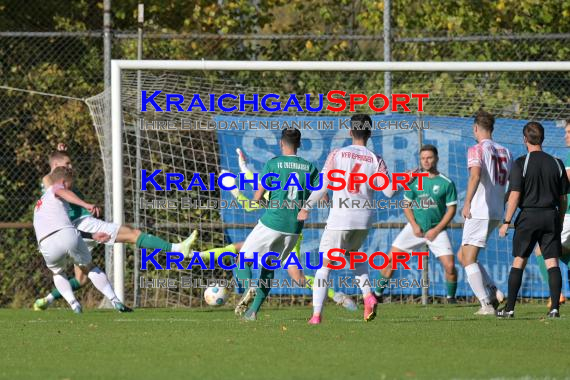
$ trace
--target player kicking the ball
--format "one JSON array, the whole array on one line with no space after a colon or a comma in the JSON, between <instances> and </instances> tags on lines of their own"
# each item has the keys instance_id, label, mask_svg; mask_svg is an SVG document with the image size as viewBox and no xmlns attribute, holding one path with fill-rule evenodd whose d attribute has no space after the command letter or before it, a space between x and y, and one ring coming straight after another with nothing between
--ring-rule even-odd
<instances>
[{"instance_id":1,"label":"player kicking the ball","mask_svg":"<svg viewBox=\"0 0 570 380\"><path fill-rule=\"evenodd\" d=\"M469 284L481 304L481 308L474 314L479 315L495 315L495 310L504 299L504 295L498 289L482 265L477 262L479 250L485 247L488 239L492 231L497 228L503 215L505 190L512 163L512 156L509 150L492 140L495 119L491 114L481 110L476 115L473 127L473 133L478 143L468 149L468 157L469 179L462 215L465 219L462 240L462 245L458 253L458 257L464 267Z\"/></svg>"},{"instance_id":2,"label":"player kicking the ball","mask_svg":"<svg viewBox=\"0 0 570 380\"><path fill-rule=\"evenodd\" d=\"M284 260L293 250L303 227L303 222L297 221L298 208L267 208L258 223L246 239L241 249L247 259L254 258L254 252L258 252L261 270L260 279L260 286L257 290L251 306L243 315L244 320L256 320L258 312L270 291L270 287L263 285L274 278L274 271L261 267L261 256L268 252L276 252L280 255L279 260ZM261 177L268 173L277 173L283 185L291 175L296 177L303 190L299 190L296 186L291 186L287 189L271 190L269 197L270 201L277 200L281 204L285 201L296 201L300 203L308 199L310 191L306 189L307 172L312 186L317 186L319 181L318 171L313 164L296 155L301 142L301 132L296 129L284 129L280 141L282 155L269 160L265 165ZM246 299L252 297L252 292L247 291L236 309L236 313L240 314L238 308L246 303ZM258 201L262 199L265 193L265 188L261 187L256 192L253 200Z\"/></svg>"},{"instance_id":3,"label":"player kicking the ball","mask_svg":"<svg viewBox=\"0 0 570 380\"><path fill-rule=\"evenodd\" d=\"M366 183L352 189L347 188L333 192L333 205L330 211L326 227L321 239L319 249L324 255L333 248L354 251L359 250L367 236L372 223L373 210L365 208L346 208L340 207L340 201L344 199L350 199L349 204L354 204L353 200L370 201L374 198L374 190ZM369 178L376 173L389 175L387 166L382 158L365 147L371 135L372 121L368 115L358 114L351 117L351 129L349 133L352 138L352 145L332 151L327 158L323 172L324 183L322 189L312 193L308 200L310 206L320 199L327 190L328 181L327 176L328 171L336 169L343 170L347 173L357 172L364 174ZM323 266L316 271L313 292L313 314L308 324L320 324L324 301L327 291L327 284L330 271L328 267L329 261L323 256ZM377 299L371 291L368 275L368 263L356 263L355 268L357 281L364 297L364 321L372 321L376 315ZM304 221L308 218L309 212L307 208L303 208L298 215L298 220ZM383 192L388 197L392 197L395 193L389 184ZM383 177L377 177L376 185L380 187L384 185Z\"/></svg>"},{"instance_id":4,"label":"player kicking the ball","mask_svg":"<svg viewBox=\"0 0 570 380\"><path fill-rule=\"evenodd\" d=\"M194 231L186 240L181 243L174 244L126 225L119 225L101 220L92 216L90 212L81 206L72 203L68 209L68 215L74 226L80 233L90 235L90 234L103 233L109 236L107 240L101 242L112 246L115 242L122 243L130 243L135 244L137 248L145 248L154 249L159 248L165 251L174 251L187 254L197 237L198 232ZM64 167L72 169L71 159L64 144L58 144L58 150L50 155L49 162L52 174L57 167ZM35 311L45 310L49 305L62 296L57 288L45 297L36 300L33 306ZM77 290L87 282L87 278L81 268L75 267L75 277L71 277L69 281L71 284L73 291ZM42 185L44 190L50 187L52 184L50 173L43 178ZM83 198L81 192L74 186L71 190L78 198ZM94 241L90 239L86 239L87 246L91 251L94 246Z\"/></svg>"},{"instance_id":5,"label":"player kicking the ball","mask_svg":"<svg viewBox=\"0 0 570 380\"><path fill-rule=\"evenodd\" d=\"M452 248L448 235L445 229L456 213L457 197L455 184L437 170L438 154L437 148L432 145L424 145L420 151L420 164L423 171L428 172L429 176L423 179L423 190L419 190L417 181L410 184L410 190L405 192L404 198L408 201L423 202L430 205L428 209L421 208L413 209L407 208L403 209L408 223L395 239L388 255L391 261L394 252L404 252L421 251L426 244L432 253L439 259L445 271L447 290L447 299L449 303L456 303L457 275ZM392 267L389 265L380 272L380 280L392 278L393 273ZM385 287L380 286L375 289L376 297L381 297Z\"/></svg>"},{"instance_id":6,"label":"player kicking the ball","mask_svg":"<svg viewBox=\"0 0 570 380\"><path fill-rule=\"evenodd\" d=\"M244 242L237 242L221 247L216 247L200 252L200 256L205 260L209 260L212 251L216 260L223 252L231 252L236 254L241 251ZM327 293L328 297L338 304L350 311L354 311L358 308L351 297L341 292L336 292L331 288ZM304 282L308 288L312 290L314 277L306 274L301 270L295 266L290 266L287 270L290 277L298 283ZM236 315L243 315L255 297L255 288L249 288L245 290L248 294L240 300L235 309ZM245 178L251 181L254 177L253 172L247 165L247 158L240 148L236 148L240 170L244 174ZM242 284L248 284L252 277L252 271L250 266L246 265L243 269L236 268L236 277ZM244 201L244 210L248 212L259 210L259 208L249 206L249 199L242 193L239 190L235 189L230 192L237 200ZM301 253L301 243L303 239L303 234L301 233L292 252ZM228 177L224 181L224 186L231 187L235 185L235 179ZM268 201L270 192L265 192L264 197ZM228 172L222 169L221 173Z\"/></svg>"},{"instance_id":7,"label":"player kicking the ball","mask_svg":"<svg viewBox=\"0 0 570 380\"><path fill-rule=\"evenodd\" d=\"M64 269L69 258L84 273L98 290L111 301L115 309L121 312L131 312L132 310L124 305L117 297L105 273L92 264L90 251L71 221L68 215L69 202L84 208L96 214L98 213L96 206L85 202L71 191L72 177L71 169L63 167L58 167L50 174L50 181L52 185L47 188L43 196L35 205L33 223L40 250L48 267L53 273L54 284L59 292L68 303L75 313L82 313L81 306L74 296L71 285L64 275Z\"/></svg>"}]
</instances>

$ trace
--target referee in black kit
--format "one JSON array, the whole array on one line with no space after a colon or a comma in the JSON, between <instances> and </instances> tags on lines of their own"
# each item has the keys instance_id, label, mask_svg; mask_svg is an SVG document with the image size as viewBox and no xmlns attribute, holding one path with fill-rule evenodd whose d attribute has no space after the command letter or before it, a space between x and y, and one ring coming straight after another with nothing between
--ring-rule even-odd
<instances>
[{"instance_id":1,"label":"referee in black kit","mask_svg":"<svg viewBox=\"0 0 570 380\"><path fill-rule=\"evenodd\" d=\"M566 196L570 186L565 169L562 161L542 151L542 144L544 140L544 128L539 122L529 122L523 128L524 142L528 151L527 155L519 157L513 164L509 178L510 190L504 221L499 231L501 237L506 236L509 225L518 206L521 210L515 222L515 231L513 239L513 254L514 258L508 280L508 299L506 307L496 312L498 318L513 318L516 299L521 285L523 272L529 257L538 242L548 269L550 294L552 302L551 308L547 316L554 318L559 317L559 299L562 282L558 261L561 254L561 238L562 224L567 204Z\"/></svg>"}]
</instances>

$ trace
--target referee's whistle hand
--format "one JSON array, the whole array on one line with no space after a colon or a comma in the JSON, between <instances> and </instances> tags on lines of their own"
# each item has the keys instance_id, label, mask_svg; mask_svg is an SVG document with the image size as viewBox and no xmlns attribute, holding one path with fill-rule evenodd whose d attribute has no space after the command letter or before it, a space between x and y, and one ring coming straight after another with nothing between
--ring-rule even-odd
<instances>
[{"instance_id":1,"label":"referee's whistle hand","mask_svg":"<svg viewBox=\"0 0 570 380\"><path fill-rule=\"evenodd\" d=\"M499 229L499 236L501 237L505 237L509 234L508 233L509 224L503 224Z\"/></svg>"}]
</instances>

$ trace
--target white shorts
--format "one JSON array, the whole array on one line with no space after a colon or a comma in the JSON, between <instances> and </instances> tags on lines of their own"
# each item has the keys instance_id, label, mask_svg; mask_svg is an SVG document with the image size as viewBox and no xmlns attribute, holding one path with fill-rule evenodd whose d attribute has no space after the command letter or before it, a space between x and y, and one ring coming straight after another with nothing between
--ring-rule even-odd
<instances>
[{"instance_id":1,"label":"white shorts","mask_svg":"<svg viewBox=\"0 0 570 380\"><path fill-rule=\"evenodd\" d=\"M501 222L500 220L478 219L471 218L465 220L463 231L462 240L462 245L471 245L476 246L481 248L485 248L488 239L493 230L497 228Z\"/></svg>"},{"instance_id":2,"label":"white shorts","mask_svg":"<svg viewBox=\"0 0 570 380\"><path fill-rule=\"evenodd\" d=\"M240 251L244 253L244 257L250 259L254 258L254 252L258 252L258 261L261 265L261 260L264 254L268 252L275 252L279 254L279 259L282 260L286 259L294 248L299 237L299 234L290 234L277 231L267 227L260 222L259 221L252 231L247 237ZM276 258L271 257L272 260Z\"/></svg>"},{"instance_id":3,"label":"white shorts","mask_svg":"<svg viewBox=\"0 0 570 380\"><path fill-rule=\"evenodd\" d=\"M343 249L349 252L354 251L358 251L364 243L369 231L368 229L362 230L335 230L325 229L320 242L319 248L319 252L323 252L323 257L326 258L329 250L334 248ZM339 257L343 254L339 252L332 252L330 256Z\"/></svg>"},{"instance_id":4,"label":"white shorts","mask_svg":"<svg viewBox=\"0 0 570 380\"><path fill-rule=\"evenodd\" d=\"M117 237L120 225L113 223L106 222L91 216L86 216L77 219L72 222L76 228L80 231L89 233L102 232L110 235L111 237L109 241L104 244L109 245L113 245Z\"/></svg>"},{"instance_id":5,"label":"white shorts","mask_svg":"<svg viewBox=\"0 0 570 380\"><path fill-rule=\"evenodd\" d=\"M72 228L64 228L43 239L40 243L39 247L47 266L54 274L61 274L70 261L75 265L85 266L91 263L92 259L91 254L85 243L76 229Z\"/></svg>"},{"instance_id":6,"label":"white shorts","mask_svg":"<svg viewBox=\"0 0 570 380\"><path fill-rule=\"evenodd\" d=\"M392 245L394 247L405 252L410 253L413 251L417 252L423 250L426 245L433 254L437 257L449 255L453 255L453 251L451 245L447 232L445 230L439 233L433 241L430 241L422 237L418 237L414 235L412 226L409 222L398 235Z\"/></svg>"}]
</instances>

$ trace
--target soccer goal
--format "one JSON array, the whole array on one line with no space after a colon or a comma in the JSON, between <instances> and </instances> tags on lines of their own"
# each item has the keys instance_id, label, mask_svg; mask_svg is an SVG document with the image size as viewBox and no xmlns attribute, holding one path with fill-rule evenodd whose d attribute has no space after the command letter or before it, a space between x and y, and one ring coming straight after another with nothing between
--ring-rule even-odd
<instances>
[{"instance_id":1,"label":"soccer goal","mask_svg":"<svg viewBox=\"0 0 570 380\"><path fill-rule=\"evenodd\" d=\"M87 100L100 141L106 177L112 184L113 222L128 223L174 242L183 239L196 229L200 236L192 250L202 251L243 241L261 215L261 210L237 208L219 208L223 201L231 201L236 196L224 191L200 191L195 187L189 191L141 191L141 170L178 173L186 177L181 186L187 187L194 172L207 179L208 173L261 171L265 162L279 153L279 125L302 125L302 146L298 154L312 162L320 169L331 149L349 144L350 139L344 123L353 114L348 107L342 113L326 110L328 92L335 90L344 91L349 102L349 94L371 95L384 92L384 72L392 72L390 94L430 94L423 102L423 112L418 112L418 99L410 99L408 113L400 105L394 111L372 112L367 104L357 106L354 111L371 114L375 125L369 145L376 153L381 154L392 173L418 167L418 152L421 144L434 144L439 150L438 169L456 184L459 199L458 210L449 230L454 252L460 247L462 219L460 214L467 185L467 148L475 143L472 133L473 115L482 107L496 116L494 139L509 148L515 157L523 155L522 127L527 120L539 120L546 128L545 150L562 158L566 157L563 120L570 118L570 62L268 62L246 61L140 61L113 60L111 90ZM121 244L116 244L114 251L114 283L118 296L142 306L202 306L202 289L179 287L182 277L230 279L232 272L220 270L200 270L139 271L139 252L130 247L127 256ZM376 210L375 223L362 252L387 251L406 221L403 210L389 205ZM511 248L511 239L500 239L495 231L480 259L502 290L506 291ZM301 251L316 255L327 214L325 209L313 213L303 232ZM430 255L427 275L431 283L425 293L434 298L446 295L444 273L437 259ZM549 293L532 258L522 293L526 297L544 297ZM303 303L310 295L308 288L272 289L271 297L281 303ZM400 284L386 291L393 299L411 300L422 295L422 288ZM174 288L141 287L140 278L170 278L178 282ZM282 104L275 110L257 106L253 101L271 94L278 95ZM398 270L393 278L407 279L409 284L423 276L419 269ZM307 113L304 94L311 94L316 106L319 94L324 94L324 108ZM458 296L471 296L471 291L457 262L459 276ZM297 94L302 110L294 106L283 109L291 94ZM143 90L146 98L159 91L153 99L161 110L140 98ZM227 98L219 108L218 96L232 93L238 100ZM335 289L351 295L358 295L358 288ZM250 186L240 197L252 199L253 191ZM157 183L165 187L164 175L157 175ZM350 271L336 271L335 276L350 276ZM236 149L240 149L248 161L240 161ZM287 277L280 269L275 278ZM371 269L371 278L377 278L377 273ZM402 192L392 200L402 200ZM202 100L204 111L196 98Z\"/></svg>"}]
</instances>

